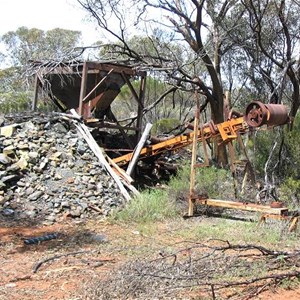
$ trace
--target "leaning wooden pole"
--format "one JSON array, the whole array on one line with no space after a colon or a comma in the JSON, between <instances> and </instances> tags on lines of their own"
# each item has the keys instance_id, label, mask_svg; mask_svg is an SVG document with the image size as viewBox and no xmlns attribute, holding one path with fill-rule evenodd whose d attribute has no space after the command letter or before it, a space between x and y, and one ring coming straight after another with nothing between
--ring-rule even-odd
<instances>
[{"instance_id":1,"label":"leaning wooden pole","mask_svg":"<svg viewBox=\"0 0 300 300\"><path fill-rule=\"evenodd\" d=\"M34 91L34 96L32 102L32 111L35 111L37 107L38 96L39 84L39 79L38 74L37 72L35 76Z\"/></svg>"},{"instance_id":2,"label":"leaning wooden pole","mask_svg":"<svg viewBox=\"0 0 300 300\"><path fill-rule=\"evenodd\" d=\"M192 146L191 171L190 169L190 184L189 199L189 203L188 216L193 216L194 210L195 189L196 169L197 146L198 132L199 128L200 110L200 105L199 96L197 91L195 91L196 108L195 111L194 128L194 132Z\"/></svg>"},{"instance_id":3,"label":"leaning wooden pole","mask_svg":"<svg viewBox=\"0 0 300 300\"><path fill-rule=\"evenodd\" d=\"M80 92L79 103L78 112L81 117L83 113L83 100L86 94L87 81L88 71L88 67L87 62L84 62L83 66L81 82Z\"/></svg>"},{"instance_id":4,"label":"leaning wooden pole","mask_svg":"<svg viewBox=\"0 0 300 300\"><path fill-rule=\"evenodd\" d=\"M140 153L146 141L152 127L152 125L151 123L147 123L143 133L140 140L135 149L131 160L126 171L126 172L130 177L135 167L137 162L140 155Z\"/></svg>"}]
</instances>

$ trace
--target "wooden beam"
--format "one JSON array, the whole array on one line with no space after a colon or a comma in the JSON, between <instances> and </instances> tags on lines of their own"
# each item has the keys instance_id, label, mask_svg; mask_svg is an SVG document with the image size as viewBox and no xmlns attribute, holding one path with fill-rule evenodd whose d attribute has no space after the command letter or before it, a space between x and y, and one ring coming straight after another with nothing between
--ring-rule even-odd
<instances>
[{"instance_id":1,"label":"wooden beam","mask_svg":"<svg viewBox=\"0 0 300 300\"><path fill-rule=\"evenodd\" d=\"M86 118L85 123L92 127L103 128L107 128L116 129L121 130L119 129L135 131L139 130L136 128L138 127L123 126L116 123L109 122L100 120L101 119L87 119Z\"/></svg>"},{"instance_id":2,"label":"wooden beam","mask_svg":"<svg viewBox=\"0 0 300 300\"><path fill-rule=\"evenodd\" d=\"M45 70L41 71L41 73L43 76L52 75L65 75L69 77L73 75L80 76L78 77L82 76L82 70L77 70L75 71L67 69L61 69L57 70L53 70L47 71ZM88 73L89 74L99 74L100 72L100 70L90 70L89 68Z\"/></svg>"},{"instance_id":3,"label":"wooden beam","mask_svg":"<svg viewBox=\"0 0 300 300\"><path fill-rule=\"evenodd\" d=\"M228 120L229 118L229 114L231 107L231 95L230 91L225 91L224 102L224 120Z\"/></svg>"},{"instance_id":4,"label":"wooden beam","mask_svg":"<svg viewBox=\"0 0 300 300\"><path fill-rule=\"evenodd\" d=\"M268 214L264 214L260 217L259 224L264 223L265 223L267 218L269 218L277 220L281 220L288 221L290 222L288 231L291 232L296 230L299 219L299 216L292 216L280 215Z\"/></svg>"},{"instance_id":5,"label":"wooden beam","mask_svg":"<svg viewBox=\"0 0 300 300\"><path fill-rule=\"evenodd\" d=\"M285 207L281 208L272 208L269 206L262 205L251 203L238 202L234 201L229 201L214 199L200 199L198 200L196 199L197 202L201 204L209 206L226 208L231 209L237 209L242 210L259 212L276 215L283 215L287 213L289 209Z\"/></svg>"},{"instance_id":6,"label":"wooden beam","mask_svg":"<svg viewBox=\"0 0 300 300\"><path fill-rule=\"evenodd\" d=\"M144 105L145 93L146 77L142 77L141 79L139 97L138 96L138 101L139 107L138 105L137 120L136 127L140 130L136 132L136 139L137 141L140 140L141 134L141 129L143 125L142 123L143 121L143 115Z\"/></svg>"},{"instance_id":7,"label":"wooden beam","mask_svg":"<svg viewBox=\"0 0 300 300\"><path fill-rule=\"evenodd\" d=\"M138 105L140 105L139 98L139 97L135 90L130 81L124 72L121 73L124 80L128 86L135 100L137 101Z\"/></svg>"},{"instance_id":8,"label":"wooden beam","mask_svg":"<svg viewBox=\"0 0 300 300\"><path fill-rule=\"evenodd\" d=\"M82 64L78 64L74 63L73 65L59 65L55 67L43 67L42 66L41 71L43 75L52 74L80 74L83 72L84 64L87 63L89 69L89 73L98 73L101 71L107 71L107 72L113 68L115 72L120 74L123 72L128 75L131 76L146 76L148 72L144 71L140 71L128 66L125 66L116 64L106 63L90 62L86 62Z\"/></svg>"},{"instance_id":9,"label":"wooden beam","mask_svg":"<svg viewBox=\"0 0 300 300\"><path fill-rule=\"evenodd\" d=\"M227 145L228 145L229 158L230 162L230 166L231 174L233 179L233 183L235 199L237 199L238 195L238 184L236 172L235 159L235 152L232 140L230 140Z\"/></svg>"},{"instance_id":10,"label":"wooden beam","mask_svg":"<svg viewBox=\"0 0 300 300\"><path fill-rule=\"evenodd\" d=\"M35 111L37 106L38 97L39 81L38 75L36 72L35 76L34 87L34 95L32 103L32 111Z\"/></svg>"},{"instance_id":11,"label":"wooden beam","mask_svg":"<svg viewBox=\"0 0 300 300\"><path fill-rule=\"evenodd\" d=\"M194 212L194 199L195 191L196 171L196 165L195 167L197 156L197 143L199 132L200 107L200 103L198 95L198 91L195 91L196 108L195 109L194 128L194 132L192 144L192 156L191 160L190 179L189 200L188 212L188 216L193 216Z\"/></svg>"},{"instance_id":12,"label":"wooden beam","mask_svg":"<svg viewBox=\"0 0 300 300\"><path fill-rule=\"evenodd\" d=\"M113 68L116 73L124 73L133 76L137 75L140 76L145 76L147 72L143 71L138 71L133 68L128 66L124 66L115 64L103 63L92 62L88 62L88 64L89 68L94 69L106 71L108 71Z\"/></svg>"},{"instance_id":13,"label":"wooden beam","mask_svg":"<svg viewBox=\"0 0 300 300\"><path fill-rule=\"evenodd\" d=\"M81 85L80 91L79 104L78 112L80 116L82 116L83 110L83 100L86 94L87 78L88 70L88 66L86 62L84 62L82 74Z\"/></svg>"},{"instance_id":14,"label":"wooden beam","mask_svg":"<svg viewBox=\"0 0 300 300\"><path fill-rule=\"evenodd\" d=\"M125 188L121 181L119 177L114 171L110 165L105 158L105 156L101 150L101 149L94 139L87 126L81 123L75 123L76 127L88 144L90 148L94 153L97 157L101 163L106 169L111 176L115 181L120 190L120 191L126 200L130 200L132 198L131 197ZM78 117L80 116L74 111L76 110L72 109L70 110L73 116Z\"/></svg>"},{"instance_id":15,"label":"wooden beam","mask_svg":"<svg viewBox=\"0 0 300 300\"><path fill-rule=\"evenodd\" d=\"M134 151L133 154L132 158L127 168L126 173L130 176L131 176L138 160L140 153L146 141L152 127L152 125L151 123L147 123L141 138Z\"/></svg>"},{"instance_id":16,"label":"wooden beam","mask_svg":"<svg viewBox=\"0 0 300 300\"><path fill-rule=\"evenodd\" d=\"M126 141L129 147L132 149L134 148L134 146L130 140L128 136L123 128L119 123L117 119L111 110L110 108L110 114L114 122L118 123L116 124L120 126L119 129L121 133Z\"/></svg>"},{"instance_id":17,"label":"wooden beam","mask_svg":"<svg viewBox=\"0 0 300 300\"><path fill-rule=\"evenodd\" d=\"M245 173L250 175L250 180L252 185L255 185L256 181L256 177L255 174L254 169L250 160L247 152L246 147L239 132L237 134L237 139L241 149L247 161L247 163Z\"/></svg>"}]
</instances>

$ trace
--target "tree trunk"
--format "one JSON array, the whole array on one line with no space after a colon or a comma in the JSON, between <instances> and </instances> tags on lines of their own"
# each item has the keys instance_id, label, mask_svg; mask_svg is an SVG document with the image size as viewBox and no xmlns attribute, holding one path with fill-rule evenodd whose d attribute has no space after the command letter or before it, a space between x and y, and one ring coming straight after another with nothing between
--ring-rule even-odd
<instances>
[{"instance_id":1,"label":"tree trunk","mask_svg":"<svg viewBox=\"0 0 300 300\"><path fill-rule=\"evenodd\" d=\"M298 78L297 80L296 75L293 70L287 72L287 73L291 81L293 86L292 101L291 107L290 114L289 114L292 119L294 119L296 115L300 105L300 88ZM289 127L289 130L292 130L292 122Z\"/></svg>"}]
</instances>

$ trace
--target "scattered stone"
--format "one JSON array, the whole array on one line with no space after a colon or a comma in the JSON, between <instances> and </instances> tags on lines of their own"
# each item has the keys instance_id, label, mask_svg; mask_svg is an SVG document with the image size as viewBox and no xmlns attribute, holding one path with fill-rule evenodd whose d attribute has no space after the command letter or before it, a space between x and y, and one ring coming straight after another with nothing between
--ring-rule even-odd
<instances>
[{"instance_id":1,"label":"scattered stone","mask_svg":"<svg viewBox=\"0 0 300 300\"><path fill-rule=\"evenodd\" d=\"M16 287L16 283L8 283L4 285L6 286L4 287L8 288L12 288Z\"/></svg>"},{"instance_id":2,"label":"scattered stone","mask_svg":"<svg viewBox=\"0 0 300 300\"><path fill-rule=\"evenodd\" d=\"M61 203L61 207L66 208L70 208L70 203L68 201L64 201L62 202Z\"/></svg>"},{"instance_id":3,"label":"scattered stone","mask_svg":"<svg viewBox=\"0 0 300 300\"><path fill-rule=\"evenodd\" d=\"M14 215L14 210L12 209L6 208L8 209L4 209L2 212L3 215L6 216L10 216Z\"/></svg>"},{"instance_id":4,"label":"scattered stone","mask_svg":"<svg viewBox=\"0 0 300 300\"><path fill-rule=\"evenodd\" d=\"M18 149L23 150L24 150L27 149L25 150L29 149L29 145L27 144L18 144L17 148L18 146Z\"/></svg>"},{"instance_id":5,"label":"scattered stone","mask_svg":"<svg viewBox=\"0 0 300 300\"><path fill-rule=\"evenodd\" d=\"M39 153L37 152L31 151L33 152L29 152L28 154L29 158L34 159L38 158L39 157Z\"/></svg>"},{"instance_id":6,"label":"scattered stone","mask_svg":"<svg viewBox=\"0 0 300 300\"><path fill-rule=\"evenodd\" d=\"M90 239L95 242L100 243L104 243L108 242L108 240L106 236L102 234L99 234L93 233L90 235Z\"/></svg>"},{"instance_id":7,"label":"scattered stone","mask_svg":"<svg viewBox=\"0 0 300 300\"><path fill-rule=\"evenodd\" d=\"M28 165L28 163L25 157L21 157L13 166L14 166L22 170L26 169Z\"/></svg>"},{"instance_id":8,"label":"scattered stone","mask_svg":"<svg viewBox=\"0 0 300 300\"><path fill-rule=\"evenodd\" d=\"M56 123L53 127L54 130L59 133L63 133L63 134L68 132L68 131L65 126L61 123Z\"/></svg>"},{"instance_id":9,"label":"scattered stone","mask_svg":"<svg viewBox=\"0 0 300 300\"><path fill-rule=\"evenodd\" d=\"M17 125L16 124L12 124L12 125L5 126L0 128L0 135L2 135L6 137L11 137L13 134Z\"/></svg>"},{"instance_id":10,"label":"scattered stone","mask_svg":"<svg viewBox=\"0 0 300 300\"><path fill-rule=\"evenodd\" d=\"M16 180L19 179L19 175L14 174L12 175L3 176L1 179L2 182L5 183L11 182Z\"/></svg>"},{"instance_id":11,"label":"scattered stone","mask_svg":"<svg viewBox=\"0 0 300 300\"><path fill-rule=\"evenodd\" d=\"M10 163L11 163L11 159L6 155L2 153L0 155L0 163L4 165L6 165Z\"/></svg>"},{"instance_id":12,"label":"scattered stone","mask_svg":"<svg viewBox=\"0 0 300 300\"><path fill-rule=\"evenodd\" d=\"M11 139L5 139L2 144L4 145L2 146L6 146L4 147L9 146L13 144L13 140Z\"/></svg>"},{"instance_id":13,"label":"scattered stone","mask_svg":"<svg viewBox=\"0 0 300 300\"><path fill-rule=\"evenodd\" d=\"M35 192L28 197L28 200L33 201L35 201L39 199L44 193L41 191L37 191Z\"/></svg>"},{"instance_id":14,"label":"scattered stone","mask_svg":"<svg viewBox=\"0 0 300 300\"><path fill-rule=\"evenodd\" d=\"M72 217L80 217L81 215L82 209L78 207L77 208L71 211L70 213Z\"/></svg>"},{"instance_id":15,"label":"scattered stone","mask_svg":"<svg viewBox=\"0 0 300 300\"><path fill-rule=\"evenodd\" d=\"M14 154L15 147L12 145L10 145L6 147L3 149L3 154L10 155L10 154Z\"/></svg>"},{"instance_id":16,"label":"scattered stone","mask_svg":"<svg viewBox=\"0 0 300 300\"><path fill-rule=\"evenodd\" d=\"M56 152L52 154L49 158L50 160L55 161L59 161L59 157L60 157L62 153L60 152Z\"/></svg>"}]
</instances>

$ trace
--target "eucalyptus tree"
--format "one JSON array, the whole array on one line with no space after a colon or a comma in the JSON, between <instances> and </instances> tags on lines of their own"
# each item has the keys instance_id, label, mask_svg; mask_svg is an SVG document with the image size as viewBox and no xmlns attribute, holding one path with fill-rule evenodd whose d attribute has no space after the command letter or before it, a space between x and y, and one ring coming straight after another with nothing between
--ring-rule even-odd
<instances>
[{"instance_id":1,"label":"eucalyptus tree","mask_svg":"<svg viewBox=\"0 0 300 300\"><path fill-rule=\"evenodd\" d=\"M3 43L6 48L6 55L9 60L8 63L16 67L19 66L26 66L30 60L53 60L57 59L68 58L68 52L80 43L81 32L57 28L46 31L35 28L20 27L15 31L9 31L2 36L0 41Z\"/></svg>"},{"instance_id":2,"label":"eucalyptus tree","mask_svg":"<svg viewBox=\"0 0 300 300\"><path fill-rule=\"evenodd\" d=\"M299 16L300 2L291 0L243 0L242 3L246 11L244 18L245 23L244 32L244 42L240 44L248 57L248 61L252 61L253 71L253 77L258 76L263 79L269 90L269 102L278 103L284 101L290 104L291 109L290 112L291 117L295 117L300 105L300 21Z\"/></svg>"},{"instance_id":3,"label":"eucalyptus tree","mask_svg":"<svg viewBox=\"0 0 300 300\"><path fill-rule=\"evenodd\" d=\"M298 15L300 2L289 0L242 0L239 4L243 12L236 30L230 34L230 38L234 45L234 51L226 61L233 64L235 75L245 79L244 91L248 91L258 99L271 103L282 103L290 105L290 115L293 119L299 109L300 99L299 89L300 77L300 21ZM290 139L291 133L287 134L278 127L275 131L256 135L255 150L255 158L264 176L264 191L271 191L277 186L284 175L288 175L295 165L293 144L298 145L299 141Z\"/></svg>"}]
</instances>

